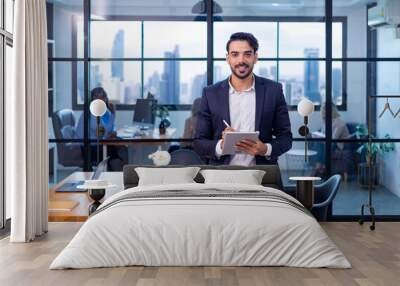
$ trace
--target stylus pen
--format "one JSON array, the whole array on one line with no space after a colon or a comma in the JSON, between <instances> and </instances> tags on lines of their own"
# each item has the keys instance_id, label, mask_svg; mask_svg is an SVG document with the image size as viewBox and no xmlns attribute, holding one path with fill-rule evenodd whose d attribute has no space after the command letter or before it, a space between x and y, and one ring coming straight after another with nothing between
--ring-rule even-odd
<instances>
[{"instance_id":1,"label":"stylus pen","mask_svg":"<svg viewBox=\"0 0 400 286\"><path fill-rule=\"evenodd\" d=\"M226 126L227 128L231 128L231 127L224 119L223 122Z\"/></svg>"}]
</instances>

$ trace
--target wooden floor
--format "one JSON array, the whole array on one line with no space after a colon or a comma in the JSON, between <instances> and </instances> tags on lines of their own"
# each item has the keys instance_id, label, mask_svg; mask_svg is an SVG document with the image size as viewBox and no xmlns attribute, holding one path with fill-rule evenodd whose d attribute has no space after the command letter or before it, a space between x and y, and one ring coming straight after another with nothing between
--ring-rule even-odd
<instances>
[{"instance_id":1,"label":"wooden floor","mask_svg":"<svg viewBox=\"0 0 400 286\"><path fill-rule=\"evenodd\" d=\"M336 222L323 224L324 229L352 263L353 268L348 270L332 269L311 269L280 267L137 267L109 268L82 270L48 270L49 264L79 229L81 223L65 223L50 223L50 230L48 234L32 243L26 244L10 244L7 238L0 241L0 285L4 286L31 285L135 285L139 286L156 285L176 286L183 285L225 285L229 286L240 285L258 286L265 285L380 285L388 286L400 284L400 223L394 222L378 223L376 231L371 233L367 225L361 226L354 222Z\"/></svg>"}]
</instances>

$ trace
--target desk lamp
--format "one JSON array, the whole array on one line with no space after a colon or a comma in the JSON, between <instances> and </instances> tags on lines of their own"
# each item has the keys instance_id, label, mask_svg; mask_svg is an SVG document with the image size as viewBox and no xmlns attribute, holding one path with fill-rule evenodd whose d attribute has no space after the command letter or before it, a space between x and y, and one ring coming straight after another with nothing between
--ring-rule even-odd
<instances>
[{"instance_id":1,"label":"desk lamp","mask_svg":"<svg viewBox=\"0 0 400 286\"><path fill-rule=\"evenodd\" d=\"M107 110L107 107L104 101L100 99L95 99L97 100L93 100L90 105L90 111L92 115L96 117L96 127L97 147L97 166L99 163L99 144L100 130L99 125L100 127L100 117L104 115Z\"/></svg>"},{"instance_id":2,"label":"desk lamp","mask_svg":"<svg viewBox=\"0 0 400 286\"><path fill-rule=\"evenodd\" d=\"M314 106L313 102L306 98L303 98L298 104L297 109L298 113L302 116L304 117L304 125L301 126L298 131L300 135L305 137L305 162L307 162L308 161L307 152L308 147L307 142L307 135L309 134L309 130L307 126L308 122L308 117L314 110Z\"/></svg>"}]
</instances>

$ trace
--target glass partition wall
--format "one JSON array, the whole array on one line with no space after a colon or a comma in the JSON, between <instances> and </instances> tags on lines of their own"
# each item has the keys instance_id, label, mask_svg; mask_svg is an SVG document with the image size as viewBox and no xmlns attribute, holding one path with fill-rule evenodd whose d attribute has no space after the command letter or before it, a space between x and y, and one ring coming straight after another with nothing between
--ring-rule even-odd
<instances>
[{"instance_id":1,"label":"glass partition wall","mask_svg":"<svg viewBox=\"0 0 400 286\"><path fill-rule=\"evenodd\" d=\"M11 195L6 187L6 178L5 174L6 170L5 155L5 138L6 124L5 120L6 114L7 98L11 98L11 87L12 61L13 33L14 0L0 0L0 60L1 64L0 73L0 237L4 234L8 233L10 226L11 209L10 207L11 199L10 201Z\"/></svg>"},{"instance_id":2,"label":"glass partition wall","mask_svg":"<svg viewBox=\"0 0 400 286\"><path fill-rule=\"evenodd\" d=\"M382 207L376 207L381 218L390 218L399 214L397 203L386 204L387 199L394 203L398 198L396 181L387 180L400 166L395 166L399 134L390 119L378 116L386 103L385 99L377 99L369 106L368 95L380 95L399 94L399 70L400 62L398 30L386 23L376 27L368 17L368 11L383 1L358 0L354 1L327 0L307 1L233 1L229 0L171 1L159 0L143 2L139 1L84 0L64 1L47 1L49 44L49 103L50 149L50 182L57 182L76 170L91 170L97 163L94 157L96 146L91 129L89 107L92 89L101 87L105 90L114 115L117 137L108 137L101 147L102 154L118 153L124 163L151 164L148 155L158 149L169 150L190 147L191 135L186 128L204 87L227 78L231 71L225 60L227 40L232 33L242 31L254 33L259 42L259 60L254 70L256 74L282 83L291 121L294 139L293 148L278 159L284 183L289 189L294 185L287 179L293 175L318 175L324 179L339 172L343 179L331 211L332 219L355 219L367 193L363 186L364 151L365 135L360 134L371 123L377 145L393 142L393 150L377 153L377 185L374 194ZM136 103L149 97L157 100L158 105L168 109L171 134L167 136L168 140L161 140L158 134L143 138L145 124L133 130L132 125L139 116L135 111ZM296 111L297 104L303 96L313 101L316 107L309 119L310 134L308 139L309 161L304 162L304 139L297 133L304 120ZM57 125L56 115L62 111L73 119L72 128ZM400 107L400 100L391 99L390 104L396 112ZM162 118L157 117L152 123L156 132ZM109 146L113 143L125 146L117 149Z\"/></svg>"},{"instance_id":3,"label":"glass partition wall","mask_svg":"<svg viewBox=\"0 0 400 286\"><path fill-rule=\"evenodd\" d=\"M346 173L346 176L333 203L332 213L335 218L347 218L360 215L360 205L368 202L368 194L369 174L371 174L372 190L372 201L377 215L382 219L398 218L400 211L399 182L396 174L400 169L397 163L399 154L400 130L395 123L398 119L396 113L400 107L400 40L398 26L389 23L386 15L379 19L374 11L384 7L387 11L396 1L356 1L346 4L338 0L333 0L333 17L347 17L347 46L344 54L338 53L336 47L332 44L332 84L334 93L336 71L337 67L347 67L345 77L346 86L338 86L348 99L346 110L338 110L333 106L330 123L332 131L331 156L330 160L332 172ZM368 146L368 132L372 138L372 144ZM393 113L384 109L388 103ZM368 164L371 157L371 166Z\"/></svg>"}]
</instances>

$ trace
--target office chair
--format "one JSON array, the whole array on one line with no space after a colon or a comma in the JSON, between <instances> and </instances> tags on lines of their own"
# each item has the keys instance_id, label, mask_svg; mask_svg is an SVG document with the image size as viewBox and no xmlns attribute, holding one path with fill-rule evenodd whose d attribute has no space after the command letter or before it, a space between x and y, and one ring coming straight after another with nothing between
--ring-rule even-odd
<instances>
[{"instance_id":1,"label":"office chair","mask_svg":"<svg viewBox=\"0 0 400 286\"><path fill-rule=\"evenodd\" d=\"M75 131L75 118L73 110L67 109L62 109L54 112L52 117L54 133L56 139L74 139ZM58 163L66 167L83 167L83 157L81 145L80 143L70 142L56 142L57 147Z\"/></svg>"},{"instance_id":2,"label":"office chair","mask_svg":"<svg viewBox=\"0 0 400 286\"><path fill-rule=\"evenodd\" d=\"M314 204L311 210L312 214L320 221L326 221L327 219L328 210L332 207L332 203L336 195L340 185L341 180L341 176L338 174L331 176L328 180L321 184L314 186Z\"/></svg>"}]
</instances>

